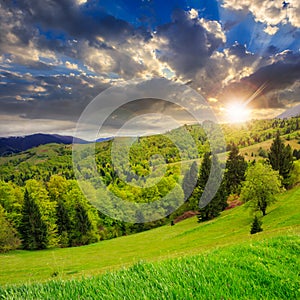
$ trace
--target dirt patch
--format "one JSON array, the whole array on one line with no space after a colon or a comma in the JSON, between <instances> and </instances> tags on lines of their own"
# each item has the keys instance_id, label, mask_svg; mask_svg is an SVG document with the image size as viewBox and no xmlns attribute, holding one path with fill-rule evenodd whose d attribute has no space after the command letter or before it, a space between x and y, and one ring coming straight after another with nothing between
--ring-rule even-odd
<instances>
[{"instance_id":1,"label":"dirt patch","mask_svg":"<svg viewBox=\"0 0 300 300\"><path fill-rule=\"evenodd\" d=\"M179 216L174 220L174 224L178 223L186 219L196 216L198 213L199 212L191 211L186 211L188 212L184 212L181 216Z\"/></svg>"},{"instance_id":2,"label":"dirt patch","mask_svg":"<svg viewBox=\"0 0 300 300\"><path fill-rule=\"evenodd\" d=\"M240 206L244 203L241 201L240 200L238 195L233 195L229 196L229 197L227 201L228 206L224 209L227 210L234 208L238 206Z\"/></svg>"}]
</instances>

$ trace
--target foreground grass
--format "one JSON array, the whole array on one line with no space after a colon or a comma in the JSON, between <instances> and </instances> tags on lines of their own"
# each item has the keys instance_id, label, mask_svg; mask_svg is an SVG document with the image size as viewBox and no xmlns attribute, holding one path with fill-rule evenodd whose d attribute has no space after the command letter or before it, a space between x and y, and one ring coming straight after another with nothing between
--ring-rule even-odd
<instances>
[{"instance_id":1,"label":"foreground grass","mask_svg":"<svg viewBox=\"0 0 300 300\"><path fill-rule=\"evenodd\" d=\"M55 278L63 280L80 278L128 267L140 261L154 262L167 259L208 252L212 250L232 245L245 243L268 238L290 234L294 235L300 234L300 189L296 188L279 196L278 201L267 210L267 215L263 219L263 232L255 235L249 234L252 217L249 212L243 206L223 212L219 218L198 225L196 218L189 219L172 226L165 226L142 233L106 241L82 247L59 249L50 249L42 251L14 251L0 255L0 285L7 285L40 282L44 282Z\"/></svg>"},{"instance_id":2,"label":"foreground grass","mask_svg":"<svg viewBox=\"0 0 300 300\"><path fill-rule=\"evenodd\" d=\"M222 249L213 250L207 253L183 258L172 259L154 263L138 263L127 269L109 273L99 276L80 280L62 281L52 281L44 284L24 285L17 287L8 287L0 290L0 298L7 299L273 299L300 299L300 261L299 257L300 249L300 235L294 235L267 239L262 241L227 247Z\"/></svg>"}]
</instances>

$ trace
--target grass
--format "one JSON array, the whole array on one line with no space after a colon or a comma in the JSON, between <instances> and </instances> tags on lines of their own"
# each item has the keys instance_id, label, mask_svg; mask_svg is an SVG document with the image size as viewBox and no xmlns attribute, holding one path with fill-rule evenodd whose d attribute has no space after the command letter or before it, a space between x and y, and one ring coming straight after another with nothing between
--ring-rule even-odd
<instances>
[{"instance_id":1,"label":"grass","mask_svg":"<svg viewBox=\"0 0 300 300\"><path fill-rule=\"evenodd\" d=\"M271 206L267 211L267 215L263 219L263 232L253 236L249 234L252 217L249 211L242 206L223 212L220 217L208 222L198 224L195 218L188 219L173 226L164 226L150 231L76 248L54 249L39 251L25 251L19 250L0 255L0 286L28 283L43 282L56 278L63 280L74 279L103 273L131 266L139 261L156 262L171 258L177 258L202 253L210 253L210 251L232 245L243 244L258 240L291 234L296 235L300 233L300 188L295 188L277 197L279 201Z\"/></svg>"},{"instance_id":2,"label":"grass","mask_svg":"<svg viewBox=\"0 0 300 300\"><path fill-rule=\"evenodd\" d=\"M263 158L259 156L259 149L261 148L267 151L269 151L270 147L273 142L273 138L256 144L241 148L240 149L240 153L244 156L246 161L250 161L254 159L263 159ZM284 141L285 145L289 145L294 149L300 150L300 144L298 144L298 140L292 135L291 134L292 139L290 140L285 139L287 138L288 134L283 136L282 137ZM250 156L252 152L254 156ZM296 131L295 134L299 132L300 131Z\"/></svg>"},{"instance_id":3,"label":"grass","mask_svg":"<svg viewBox=\"0 0 300 300\"><path fill-rule=\"evenodd\" d=\"M300 299L300 261L299 257L300 249L300 235L284 237L278 237L252 243L248 241L247 244L233 246L219 249L203 254L153 263L138 263L126 269L90 278L67 281L52 281L45 284L24 285L16 287L9 287L5 289L0 289L0 298L7 299L249 299Z\"/></svg>"}]
</instances>

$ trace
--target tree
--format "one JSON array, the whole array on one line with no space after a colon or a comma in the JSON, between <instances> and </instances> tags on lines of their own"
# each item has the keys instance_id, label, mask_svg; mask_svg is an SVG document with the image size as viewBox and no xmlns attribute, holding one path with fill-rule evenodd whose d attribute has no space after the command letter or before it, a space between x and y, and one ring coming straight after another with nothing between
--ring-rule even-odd
<instances>
[{"instance_id":1,"label":"tree","mask_svg":"<svg viewBox=\"0 0 300 300\"><path fill-rule=\"evenodd\" d=\"M278 172L273 170L269 164L257 163L254 165L249 167L246 173L246 180L243 184L240 197L243 202L248 202L251 207L256 211L261 211L264 217L266 214L266 210L268 206L272 203L276 201L275 195L280 192L281 183L280 178Z\"/></svg>"},{"instance_id":2,"label":"tree","mask_svg":"<svg viewBox=\"0 0 300 300\"><path fill-rule=\"evenodd\" d=\"M26 188L24 195L24 202L22 211L22 215L21 224L19 230L21 235L22 243L23 248L32 250L35 249L45 249L48 244L48 236L47 227L46 223L42 220L42 216L40 212L39 207L32 197L29 194L28 190Z\"/></svg>"},{"instance_id":3,"label":"tree","mask_svg":"<svg viewBox=\"0 0 300 300\"><path fill-rule=\"evenodd\" d=\"M196 162L194 161L191 166L189 170L186 173L184 177L182 185L185 199L188 199L192 192L193 192L198 176L198 167Z\"/></svg>"},{"instance_id":4,"label":"tree","mask_svg":"<svg viewBox=\"0 0 300 300\"><path fill-rule=\"evenodd\" d=\"M285 146L281 138L280 139L280 135L279 131L278 131L274 140L270 148L270 150L268 154L268 158L269 162L274 170L279 171L279 173L282 177L282 182L286 188L289 184L289 180L293 166L293 154L290 145Z\"/></svg>"},{"instance_id":5,"label":"tree","mask_svg":"<svg viewBox=\"0 0 300 300\"><path fill-rule=\"evenodd\" d=\"M257 216L256 214L255 216L252 224L250 233L253 234L263 231L262 226L261 228L262 222Z\"/></svg>"},{"instance_id":6,"label":"tree","mask_svg":"<svg viewBox=\"0 0 300 300\"><path fill-rule=\"evenodd\" d=\"M223 190L222 179L221 181L222 172L220 164L216 155L212 155L212 159L209 154L206 154L202 162L201 166L201 170L198 182L198 188L199 186L202 194L200 201L200 206L204 206L199 209L198 217L198 221L200 222L212 219L218 216L223 209L227 206L226 199L226 195L224 195ZM215 195L212 195L215 191L216 186L222 183ZM207 182L210 176L211 168L215 174L212 174L211 181ZM210 201L206 203L209 199Z\"/></svg>"},{"instance_id":7,"label":"tree","mask_svg":"<svg viewBox=\"0 0 300 300\"><path fill-rule=\"evenodd\" d=\"M42 183L36 180L32 179L27 181L25 186L29 194L29 195L38 206L43 222L47 225L48 239L48 247L57 247L58 245L57 227L56 223L57 219L56 214L56 210L57 202L50 199L47 191Z\"/></svg>"},{"instance_id":8,"label":"tree","mask_svg":"<svg viewBox=\"0 0 300 300\"><path fill-rule=\"evenodd\" d=\"M21 242L17 235L17 232L10 222L7 220L6 215L4 208L0 205L0 253L15 249L19 246Z\"/></svg>"},{"instance_id":9,"label":"tree","mask_svg":"<svg viewBox=\"0 0 300 300\"><path fill-rule=\"evenodd\" d=\"M239 150L237 146L233 144L226 163L226 170L224 178L225 182L226 190L227 195L234 194L239 194L241 186L241 184L245 179L245 174L247 167L247 163L244 158L240 153L239 155Z\"/></svg>"},{"instance_id":10,"label":"tree","mask_svg":"<svg viewBox=\"0 0 300 300\"><path fill-rule=\"evenodd\" d=\"M95 208L90 205L82 193L76 181L70 180L69 182L70 184L68 193L65 196L65 201L67 205L69 211L69 215L71 223L71 229L69 232L69 238L71 246L83 245L98 241L99 238L97 224L99 220L99 217Z\"/></svg>"}]
</instances>

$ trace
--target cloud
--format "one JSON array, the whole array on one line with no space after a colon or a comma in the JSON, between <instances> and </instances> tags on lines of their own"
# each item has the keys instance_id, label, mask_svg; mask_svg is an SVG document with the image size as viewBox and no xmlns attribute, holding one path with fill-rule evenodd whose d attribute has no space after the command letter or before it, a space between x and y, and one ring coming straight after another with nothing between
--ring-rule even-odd
<instances>
[{"instance_id":1,"label":"cloud","mask_svg":"<svg viewBox=\"0 0 300 300\"><path fill-rule=\"evenodd\" d=\"M66 68L73 70L78 70L79 69L77 64L69 62L70 61L66 61L65 64Z\"/></svg>"},{"instance_id":2,"label":"cloud","mask_svg":"<svg viewBox=\"0 0 300 300\"><path fill-rule=\"evenodd\" d=\"M289 5L285 9L282 2L283 1L257 0L224 0L223 7L229 9L237 11L237 10L250 11L253 15L256 21L264 23L267 25L266 29L269 34L276 34L276 29L275 31L276 26L282 23L290 22L292 26L299 28L300 26L300 2L297 0L289 0ZM273 28L271 31L271 26Z\"/></svg>"},{"instance_id":3,"label":"cloud","mask_svg":"<svg viewBox=\"0 0 300 300\"><path fill-rule=\"evenodd\" d=\"M298 86L300 79L300 53L294 53L291 51L285 51L271 57L269 60L269 64L261 67L249 76L246 76L239 81L233 83L226 87L223 94L223 98L229 100L234 95L239 98L246 100L250 98L254 102L256 107L284 107L286 103L281 100L287 100L287 98L281 98L280 94L284 95L289 89L292 94L295 101L297 96L293 87Z\"/></svg>"},{"instance_id":4,"label":"cloud","mask_svg":"<svg viewBox=\"0 0 300 300\"><path fill-rule=\"evenodd\" d=\"M76 121L88 103L99 93L109 86L105 79L94 76L88 76L83 74L77 75L74 74L70 76L64 75L41 76L23 75L16 73L12 73L8 71L2 72L2 79L5 83L0 90L0 98L1 114L21 116L27 119L46 119L61 120Z\"/></svg>"},{"instance_id":5,"label":"cloud","mask_svg":"<svg viewBox=\"0 0 300 300\"><path fill-rule=\"evenodd\" d=\"M204 68L213 52L225 42L226 38L223 32L220 24L216 21L208 21L203 19L195 18L196 14L190 15L190 13L178 10L173 13L173 14L171 23L160 26L157 30L157 35L163 42L161 43L157 53L158 58L162 61L168 63L177 74L177 75L187 79L193 79L193 78L199 69Z\"/></svg>"}]
</instances>

